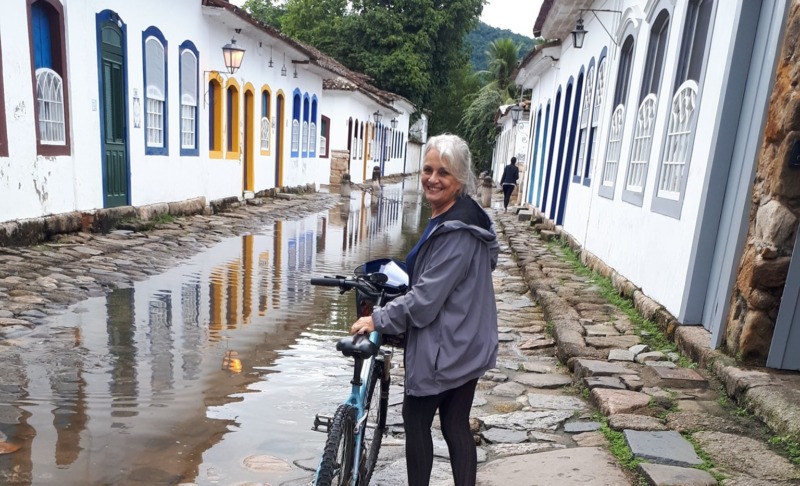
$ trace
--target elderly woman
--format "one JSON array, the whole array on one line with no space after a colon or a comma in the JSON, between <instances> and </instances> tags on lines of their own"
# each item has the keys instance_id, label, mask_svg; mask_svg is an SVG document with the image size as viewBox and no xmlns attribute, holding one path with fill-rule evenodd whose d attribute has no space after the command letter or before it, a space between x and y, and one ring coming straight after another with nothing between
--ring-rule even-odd
<instances>
[{"instance_id":1,"label":"elderly woman","mask_svg":"<svg viewBox=\"0 0 800 486\"><path fill-rule=\"evenodd\" d=\"M432 209L431 219L418 242L408 255L406 262L410 277L410 290L403 296L374 311L371 317L361 317L351 327L353 333L370 332L375 329L388 334L406 333L404 418L408 480L410 486L429 485L433 461L431 427L437 408L440 414L441 428L449 449L455 486L475 485L477 464L475 443L469 427L469 414L478 378L495 366L497 353L497 314L491 274L496 264L499 246L490 218L469 195L475 190L475 180L471 170L471 156L466 142L455 135L445 134L429 139L425 149L421 180L425 196Z\"/></svg>"}]
</instances>

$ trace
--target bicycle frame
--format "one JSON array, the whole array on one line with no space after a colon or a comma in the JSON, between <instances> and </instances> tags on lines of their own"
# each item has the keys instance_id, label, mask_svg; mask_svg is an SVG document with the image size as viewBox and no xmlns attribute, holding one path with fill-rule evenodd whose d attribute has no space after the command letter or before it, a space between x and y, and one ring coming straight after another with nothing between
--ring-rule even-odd
<instances>
[{"instance_id":1,"label":"bicycle frame","mask_svg":"<svg viewBox=\"0 0 800 486\"><path fill-rule=\"evenodd\" d=\"M350 397L343 403L353 406L356 410L356 421L354 433L355 442L353 460L354 470L350 485L354 486L358 485L359 475L358 466L361 462L363 450L363 436L366 429L366 421L368 416L366 408L368 388L371 376L374 369L373 362L378 360L379 356L383 358L384 371L388 373L392 352L379 348L379 354L374 357L364 360L355 357L353 381L351 380L352 387ZM380 332L373 331L368 339L377 345L380 343Z\"/></svg>"},{"instance_id":2,"label":"bicycle frame","mask_svg":"<svg viewBox=\"0 0 800 486\"><path fill-rule=\"evenodd\" d=\"M350 486L358 486L361 478L360 467L365 451L363 441L366 430L368 415L369 388L373 372L376 368L375 362L379 362L382 367L382 380L388 380L391 363L392 351L380 347L382 333L374 331L369 334L368 338L377 348L377 352L374 356L365 358L357 355L353 355L353 376L351 380L351 392L349 396L343 403L352 407L355 411L355 424L352 432L354 440L352 454L352 476L350 480ZM383 289L371 295L375 299L374 306L381 306L387 299L387 292ZM314 484L318 483L322 464L322 460L315 474ZM372 306L370 304L369 309L359 309L359 315L370 315ZM323 424L318 415L314 423L314 430L318 430L318 426ZM327 421L327 427L330 432L332 417L324 417ZM329 281L321 285L330 285L334 282ZM373 393L381 393L377 388Z\"/></svg>"}]
</instances>

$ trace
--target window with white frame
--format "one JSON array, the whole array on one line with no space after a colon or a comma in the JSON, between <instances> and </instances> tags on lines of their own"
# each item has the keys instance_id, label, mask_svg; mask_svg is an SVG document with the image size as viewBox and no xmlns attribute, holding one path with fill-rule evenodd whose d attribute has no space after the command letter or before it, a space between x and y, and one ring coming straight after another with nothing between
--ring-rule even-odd
<instances>
[{"instance_id":1,"label":"window with white frame","mask_svg":"<svg viewBox=\"0 0 800 486\"><path fill-rule=\"evenodd\" d=\"M46 144L63 145L66 140L62 80L59 74L48 68L41 68L36 70L36 81L37 101L40 142Z\"/></svg>"},{"instance_id":2,"label":"window with white frame","mask_svg":"<svg viewBox=\"0 0 800 486\"><path fill-rule=\"evenodd\" d=\"M625 105L629 90L631 68L633 60L634 43L633 35L629 34L622 43L619 68L615 89L613 109L609 130L608 145L605 162L603 169L599 194L604 197L613 198L615 184L620 161L624 124L626 109Z\"/></svg>"},{"instance_id":3,"label":"window with white frame","mask_svg":"<svg viewBox=\"0 0 800 486\"><path fill-rule=\"evenodd\" d=\"M301 139L302 137L302 152L304 156L307 156L308 150L308 141L309 127L307 121L303 121L302 126Z\"/></svg>"},{"instance_id":4,"label":"window with white frame","mask_svg":"<svg viewBox=\"0 0 800 486\"><path fill-rule=\"evenodd\" d=\"M145 98L146 147L151 148L165 148L166 111L166 70L165 47L161 40L153 35L145 38Z\"/></svg>"},{"instance_id":5,"label":"window with white frame","mask_svg":"<svg viewBox=\"0 0 800 486\"><path fill-rule=\"evenodd\" d=\"M325 158L329 157L327 141L330 135L329 133L330 127L330 119L324 116L321 116L320 123L319 153L319 156Z\"/></svg>"},{"instance_id":6,"label":"window with white frame","mask_svg":"<svg viewBox=\"0 0 800 486\"><path fill-rule=\"evenodd\" d=\"M595 85L594 102L592 109L591 120L591 127L589 131L587 143L588 144L587 155L588 161L584 170L583 184L589 185L591 180L591 171L595 163L598 144L596 138L597 130L599 122L599 115L601 111L605 93L606 81L606 59L604 56L598 64L597 73L597 80Z\"/></svg>"},{"instance_id":7,"label":"window with white frame","mask_svg":"<svg viewBox=\"0 0 800 486\"><path fill-rule=\"evenodd\" d=\"M29 3L33 43L32 50L35 87L37 126L37 153L44 155L69 155L68 126L68 112L66 104L66 62L64 58L64 41L63 8L60 2L52 0L38 0Z\"/></svg>"},{"instance_id":8,"label":"window with white frame","mask_svg":"<svg viewBox=\"0 0 800 486\"><path fill-rule=\"evenodd\" d=\"M630 160L623 196L623 200L641 206L643 201L643 196L647 175L655 124L659 88L663 69L669 30L669 14L668 10L662 10L656 17L651 28L640 96L640 103L638 107Z\"/></svg>"},{"instance_id":9,"label":"window with white frame","mask_svg":"<svg viewBox=\"0 0 800 486\"><path fill-rule=\"evenodd\" d=\"M700 84L707 55L707 48L710 32L713 0L690 0L688 6L684 23L670 108L665 143L662 153L658 172L656 193L653 202L653 211L674 217L679 217L686 183L687 169L690 162L695 133Z\"/></svg>"},{"instance_id":10,"label":"window with white frame","mask_svg":"<svg viewBox=\"0 0 800 486\"><path fill-rule=\"evenodd\" d=\"M317 136L317 132L316 123L312 120L309 124L309 137L308 139L310 155L313 156L316 150L315 143Z\"/></svg>"},{"instance_id":11,"label":"window with white frame","mask_svg":"<svg viewBox=\"0 0 800 486\"><path fill-rule=\"evenodd\" d=\"M296 156L299 151L300 129L300 124L298 119L293 119L292 124L291 152Z\"/></svg>"},{"instance_id":12,"label":"window with white frame","mask_svg":"<svg viewBox=\"0 0 800 486\"><path fill-rule=\"evenodd\" d=\"M583 98L581 104L581 111L579 124L578 141L578 150L576 155L577 159L574 165L573 174L574 181L579 181L584 170L585 152L587 140L589 120L589 116L592 106L592 97L594 94L594 82L595 72L593 64L589 69L586 78L586 87L583 94Z\"/></svg>"},{"instance_id":13,"label":"window with white frame","mask_svg":"<svg viewBox=\"0 0 800 486\"><path fill-rule=\"evenodd\" d=\"M197 141L197 110L198 88L198 62L197 55L191 50L187 48L181 51L180 60L181 107L181 144L182 154L197 153L192 151L196 150L198 146Z\"/></svg>"}]
</instances>

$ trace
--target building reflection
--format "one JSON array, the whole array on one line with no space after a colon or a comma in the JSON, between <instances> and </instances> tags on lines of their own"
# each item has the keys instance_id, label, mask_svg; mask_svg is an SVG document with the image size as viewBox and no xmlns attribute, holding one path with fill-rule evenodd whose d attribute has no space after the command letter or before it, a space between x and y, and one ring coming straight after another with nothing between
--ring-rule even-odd
<instances>
[{"instance_id":1,"label":"building reflection","mask_svg":"<svg viewBox=\"0 0 800 486\"><path fill-rule=\"evenodd\" d=\"M18 393L0 385L2 403L13 404L0 409L0 432L22 448L12 454L0 455L0 483L31 481L34 476L55 478L42 484L100 484L123 483L130 472L156 461L168 472L191 483L204 453L231 430L225 421L208 418L211 406L231 403L262 375L280 350L290 348L300 333L331 314L331 299L311 288L308 278L373 255L380 258L403 241L403 190L390 187L375 195L361 194L331 210L294 221L279 221L260 232L226 240L167 272L80 304L84 310L59 317L64 346L49 359L45 372L14 375L15 370L36 370L37 356L19 355L19 365L7 371L7 381L21 385Z\"/></svg>"}]
</instances>

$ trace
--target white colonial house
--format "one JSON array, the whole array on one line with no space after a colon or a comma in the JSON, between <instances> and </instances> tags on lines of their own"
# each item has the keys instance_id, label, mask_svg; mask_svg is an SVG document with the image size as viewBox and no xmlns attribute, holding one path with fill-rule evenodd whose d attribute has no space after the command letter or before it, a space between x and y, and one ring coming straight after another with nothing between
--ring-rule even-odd
<instances>
[{"instance_id":1,"label":"white colonial house","mask_svg":"<svg viewBox=\"0 0 800 486\"><path fill-rule=\"evenodd\" d=\"M793 280L800 280L800 270L788 272L796 226L794 196L776 184L765 188L755 174L776 172L762 168L786 151L791 115L773 116L778 127L764 135L771 93L783 85L775 82L777 65L792 54L780 55L789 14L792 1L650 0L577 0L566 2L544 1L533 32L547 40L528 54L515 72L516 82L524 91L525 109L530 120L526 161L531 161L521 184L520 203L533 208L580 247L633 284L635 288L661 306L680 324L704 325L712 347L723 345L732 353L780 368L800 369L800 359L789 360L789 349L800 349L800 325L792 325L797 291L780 305L783 280L760 275L788 275L787 292ZM497 142L495 172L507 161L511 123L506 122ZM773 102L773 109L780 109L795 95L779 90L784 101ZM774 340L771 335L779 309L786 317L778 318Z\"/></svg>"},{"instance_id":2,"label":"white colonial house","mask_svg":"<svg viewBox=\"0 0 800 486\"><path fill-rule=\"evenodd\" d=\"M317 186L330 182L331 150L353 148L347 129L358 118L364 165L380 165L384 175L402 172L410 117L415 108L407 100L372 87L366 77L347 70L336 61L251 18L246 12L224 0L187 0L120 2L93 0L7 0L0 8L0 157L0 222L119 206L139 206L201 197L208 201L226 198L245 198L266 189L313 184ZM359 87L354 92L328 89L329 81L343 78ZM244 49L239 68L234 70L237 49ZM234 56L230 59L223 57L223 46ZM381 115L382 123L376 124L374 113Z\"/></svg>"}]
</instances>

